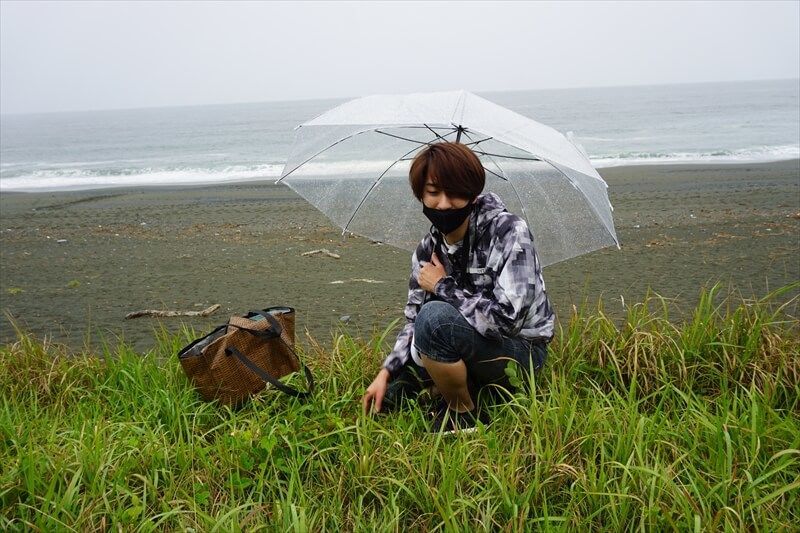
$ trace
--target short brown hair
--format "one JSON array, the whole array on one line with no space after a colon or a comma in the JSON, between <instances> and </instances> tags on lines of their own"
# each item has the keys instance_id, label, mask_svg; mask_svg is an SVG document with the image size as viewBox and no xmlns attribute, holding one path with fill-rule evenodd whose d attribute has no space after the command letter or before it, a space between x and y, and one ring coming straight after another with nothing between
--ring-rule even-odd
<instances>
[{"instance_id":1,"label":"short brown hair","mask_svg":"<svg viewBox=\"0 0 800 533\"><path fill-rule=\"evenodd\" d=\"M482 192L485 184L485 171L478 157L467 147L463 144L450 142L440 142L429 145L417 154L411 164L409 175L409 179L412 190L416 198L421 201L426 183L429 179L449 196L472 200Z\"/></svg>"}]
</instances>

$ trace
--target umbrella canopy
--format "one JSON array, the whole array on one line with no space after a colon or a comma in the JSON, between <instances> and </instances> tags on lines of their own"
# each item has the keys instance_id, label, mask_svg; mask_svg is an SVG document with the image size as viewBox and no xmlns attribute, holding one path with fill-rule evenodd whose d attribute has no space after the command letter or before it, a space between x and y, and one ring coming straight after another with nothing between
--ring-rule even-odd
<instances>
[{"instance_id":1,"label":"umbrella canopy","mask_svg":"<svg viewBox=\"0 0 800 533\"><path fill-rule=\"evenodd\" d=\"M328 217L343 230L412 251L430 226L408 184L409 163L419 151L432 142L459 141L474 150L486 170L486 190L499 194L510 211L525 218L534 236L541 264L547 265L611 245L618 245L605 183L580 147L554 129L465 91L420 94L368 96L345 103L297 127L293 148L278 182L284 182Z\"/></svg>"}]
</instances>

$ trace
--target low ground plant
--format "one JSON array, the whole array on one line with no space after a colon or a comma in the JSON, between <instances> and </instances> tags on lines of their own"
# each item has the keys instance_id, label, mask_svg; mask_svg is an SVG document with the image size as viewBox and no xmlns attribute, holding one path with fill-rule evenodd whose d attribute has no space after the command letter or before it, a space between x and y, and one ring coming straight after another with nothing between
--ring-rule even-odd
<instances>
[{"instance_id":1,"label":"low ground plant","mask_svg":"<svg viewBox=\"0 0 800 533\"><path fill-rule=\"evenodd\" d=\"M545 368L507 403L489 409L492 425L470 435L429 435L422 404L392 416L364 417L358 401L392 343L391 327L366 339L337 332L330 347L305 338L301 355L314 372L319 387L310 402L297 401L268 389L239 411L200 401L181 371L174 353L197 334L187 329L176 335L160 332L154 350L143 354L118 341L79 354L21 332L16 343L0 347L0 507L0 528L7 530L334 530L631 530L792 530L800 523L800 324L784 302L796 303L799 283L757 300L719 298L719 288L704 291L690 320L670 321L671 303L655 295L628 307L625 319L607 317L601 304L563 315ZM524 375L511 371L513 381L522 382Z\"/></svg>"}]
</instances>

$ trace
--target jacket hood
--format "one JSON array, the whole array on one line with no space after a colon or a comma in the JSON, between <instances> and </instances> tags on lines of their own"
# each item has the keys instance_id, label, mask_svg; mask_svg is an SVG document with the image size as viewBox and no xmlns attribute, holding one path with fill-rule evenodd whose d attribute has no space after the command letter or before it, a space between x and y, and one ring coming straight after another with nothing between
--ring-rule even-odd
<instances>
[{"instance_id":1,"label":"jacket hood","mask_svg":"<svg viewBox=\"0 0 800 533\"><path fill-rule=\"evenodd\" d=\"M476 200L476 205L474 213L475 219L475 226L477 234L481 234L496 216L507 210L505 204L495 193L489 192L478 196Z\"/></svg>"}]
</instances>

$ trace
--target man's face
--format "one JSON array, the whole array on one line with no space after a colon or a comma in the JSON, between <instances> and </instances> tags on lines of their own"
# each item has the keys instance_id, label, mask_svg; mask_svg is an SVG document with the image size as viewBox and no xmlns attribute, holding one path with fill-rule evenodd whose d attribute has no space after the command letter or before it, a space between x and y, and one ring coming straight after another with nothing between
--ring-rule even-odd
<instances>
[{"instance_id":1,"label":"man's face","mask_svg":"<svg viewBox=\"0 0 800 533\"><path fill-rule=\"evenodd\" d=\"M457 209L463 208L469 203L469 199L449 196L437 185L429 178L426 182L423 192L422 199L423 204L428 208L440 210Z\"/></svg>"}]
</instances>

